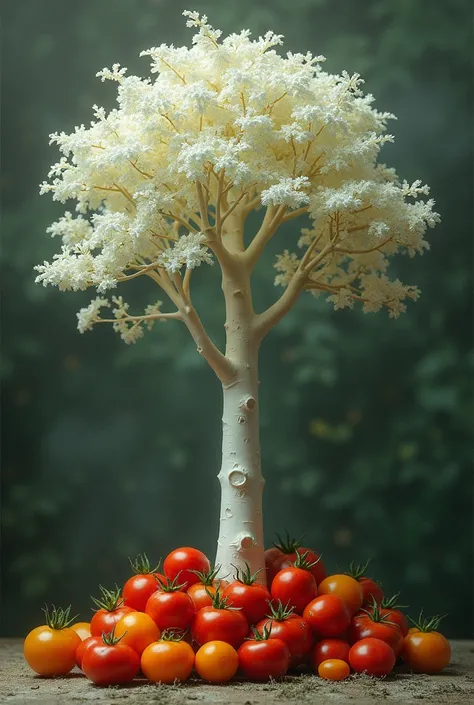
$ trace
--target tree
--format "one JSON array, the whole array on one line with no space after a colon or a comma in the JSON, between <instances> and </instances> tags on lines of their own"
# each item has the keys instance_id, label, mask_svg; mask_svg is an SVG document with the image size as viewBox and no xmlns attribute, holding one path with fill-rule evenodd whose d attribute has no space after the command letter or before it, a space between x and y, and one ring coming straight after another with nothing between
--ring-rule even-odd
<instances>
[{"instance_id":1,"label":"tree","mask_svg":"<svg viewBox=\"0 0 474 705\"><path fill-rule=\"evenodd\" d=\"M381 146L394 138L384 132L391 115L374 110L372 95L363 95L359 75L332 75L321 70L322 56L275 52L282 38L270 32L251 42L248 30L224 38L195 12L186 12L188 26L197 28L191 49L163 45L141 53L150 56L156 81L130 76L117 64L97 75L118 82L118 107L109 113L94 105L95 119L87 129L83 124L70 135L53 133L50 141L58 144L63 156L51 169L52 182L40 187L57 201L77 200L75 217L69 211L48 229L52 236L62 237L62 251L38 267L37 283L57 285L60 290L81 290L96 286L99 296L77 314L80 333L100 323L110 323L126 343L134 343L157 322L176 320L185 324L198 348L221 382L224 396L220 531L216 561L224 574L248 562L253 572L263 566L262 479L260 463L258 399L258 351L263 338L289 312L302 292L325 297L339 310L361 304L365 312L376 312L385 307L394 319L406 310L405 300L417 300L419 289L387 276L388 258L395 253L422 254L428 246L423 234L439 220L432 200L418 199L429 190L419 182L400 182L394 170L376 162ZM226 309L225 353L211 340L192 300L191 283L193 269L216 262L220 268ZM285 223L296 218L305 219L298 242L276 257L276 284L285 290L270 307L257 314L252 301L251 275L271 239L284 238ZM122 296L103 297L120 283L143 277L153 280L174 308L164 311L160 300L133 316ZM260 225L252 234L248 225L260 216ZM108 307L113 314L102 317Z\"/></svg>"}]
</instances>

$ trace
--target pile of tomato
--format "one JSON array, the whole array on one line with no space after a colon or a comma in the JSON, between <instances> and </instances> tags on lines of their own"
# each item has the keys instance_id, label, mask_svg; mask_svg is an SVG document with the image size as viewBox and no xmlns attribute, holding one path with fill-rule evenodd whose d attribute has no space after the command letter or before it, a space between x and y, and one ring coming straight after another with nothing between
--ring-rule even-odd
<instances>
[{"instance_id":1,"label":"pile of tomato","mask_svg":"<svg viewBox=\"0 0 474 705\"><path fill-rule=\"evenodd\" d=\"M72 622L69 609L45 609L46 624L32 630L24 641L24 656L30 667L42 676L62 676L76 666L96 685L105 686L129 683L138 676L154 683L172 684L185 681L193 675L211 683L224 683L237 675L245 679L258 681L281 678L289 672L313 671L324 679L343 680L353 672L382 677L390 674L399 660L418 673L439 673L450 661L450 644L438 630L440 618L420 618L411 629L396 597L386 598L379 584L366 574L367 566L352 566L348 573L328 576L320 555L288 537L265 552L267 588L249 568L237 570L231 579L218 579L219 568L212 569L208 559L200 550L186 547L174 550L164 560L162 572L150 565L145 554L131 562L134 573L121 589L108 590L100 586L101 595L93 600L96 608L90 622Z\"/></svg>"}]
</instances>

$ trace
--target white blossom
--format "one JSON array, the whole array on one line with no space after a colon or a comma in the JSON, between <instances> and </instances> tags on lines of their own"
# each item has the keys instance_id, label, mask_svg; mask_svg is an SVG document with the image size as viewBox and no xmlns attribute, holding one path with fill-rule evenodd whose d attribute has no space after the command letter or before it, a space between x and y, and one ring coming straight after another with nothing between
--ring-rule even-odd
<instances>
[{"instance_id":1,"label":"white blossom","mask_svg":"<svg viewBox=\"0 0 474 705\"><path fill-rule=\"evenodd\" d=\"M177 272L184 266L189 269L193 269L199 266L204 262L211 265L213 264L213 259L206 245L203 244L206 238L204 234L199 232L181 236L177 242L160 256L160 262L169 272Z\"/></svg>"},{"instance_id":2,"label":"white blossom","mask_svg":"<svg viewBox=\"0 0 474 705\"><path fill-rule=\"evenodd\" d=\"M309 203L309 196L303 189L309 185L309 179L305 176L294 178L286 178L282 179L277 183L262 191L261 200L263 205L287 205L293 208Z\"/></svg>"}]
</instances>

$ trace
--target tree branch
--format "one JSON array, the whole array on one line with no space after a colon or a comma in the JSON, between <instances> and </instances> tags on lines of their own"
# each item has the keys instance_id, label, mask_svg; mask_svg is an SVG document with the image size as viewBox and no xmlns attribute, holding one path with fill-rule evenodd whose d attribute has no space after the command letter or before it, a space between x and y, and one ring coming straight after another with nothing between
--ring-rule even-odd
<instances>
[{"instance_id":1,"label":"tree branch","mask_svg":"<svg viewBox=\"0 0 474 705\"><path fill-rule=\"evenodd\" d=\"M302 269L296 271L285 290L278 300L264 312L256 316L255 321L254 331L258 342L260 342L270 329L274 327L294 305L307 280L307 273Z\"/></svg>"},{"instance_id":2,"label":"tree branch","mask_svg":"<svg viewBox=\"0 0 474 705\"><path fill-rule=\"evenodd\" d=\"M228 384L235 377L236 371L230 360L217 348L208 335L194 307L188 304L181 311L182 317L197 346L197 350L207 361L218 377L222 384Z\"/></svg>"},{"instance_id":3,"label":"tree branch","mask_svg":"<svg viewBox=\"0 0 474 705\"><path fill-rule=\"evenodd\" d=\"M244 256L245 261L250 270L254 267L265 247L275 232L282 221L287 208L283 205L278 206L268 205L266 213L263 221L259 230L245 251Z\"/></svg>"}]
</instances>

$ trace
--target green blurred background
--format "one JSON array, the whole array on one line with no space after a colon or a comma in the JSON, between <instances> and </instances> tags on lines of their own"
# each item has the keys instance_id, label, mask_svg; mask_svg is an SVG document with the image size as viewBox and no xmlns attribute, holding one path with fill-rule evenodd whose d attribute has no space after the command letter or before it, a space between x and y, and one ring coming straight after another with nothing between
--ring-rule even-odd
<instances>
[{"instance_id":1,"label":"green blurred background","mask_svg":"<svg viewBox=\"0 0 474 705\"><path fill-rule=\"evenodd\" d=\"M372 575L381 579L387 592L401 591L414 616L423 605L427 613L449 613L444 628L451 637L472 636L473 569L472 394L472 24L470 0L241 0L232 3L194 0L190 7L208 13L212 23L227 32L249 27L255 36L270 28L286 36L286 50L323 53L330 71L359 71L366 79L365 90L376 94L378 108L398 114L395 144L384 148L383 158L410 181L418 177L430 184L444 223L429 233L433 250L422 258L394 262L394 271L423 290L423 297L400 319L333 311L331 306L307 296L266 340L261 355L262 454L265 478L265 521L267 542L285 528L321 551L330 570L345 570L350 561L372 558ZM58 151L48 146L48 135L90 121L94 102L112 108L115 87L95 79L96 71L117 61L141 75L148 75L148 59L138 58L139 51L164 42L179 44L191 42L181 14L190 0L7 0L3 10L3 211L2 284L3 372L2 515L2 627L4 635L20 635L38 622L44 601L68 605L87 619L98 583L110 586L127 578L127 557L145 550L153 560L177 545L195 544L213 556L218 524L218 480L221 402L219 384L179 325L160 326L130 349L110 330L102 328L82 336L76 331L75 312L91 298L88 294L64 294L34 285L33 265L52 256L58 246L44 230L65 209L37 191ZM197 303L217 340L222 340L222 310L216 271L208 278L197 272ZM270 252L256 276L257 305L262 306L275 296ZM140 292L136 295L156 299L156 291Z\"/></svg>"}]
</instances>

